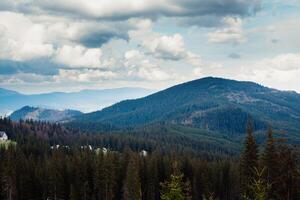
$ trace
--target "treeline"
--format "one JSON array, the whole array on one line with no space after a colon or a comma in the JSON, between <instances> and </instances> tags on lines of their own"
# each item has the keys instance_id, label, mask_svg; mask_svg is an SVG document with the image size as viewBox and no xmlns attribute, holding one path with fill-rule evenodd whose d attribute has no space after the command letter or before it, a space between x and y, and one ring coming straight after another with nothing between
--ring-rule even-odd
<instances>
[{"instance_id":1,"label":"treeline","mask_svg":"<svg viewBox=\"0 0 300 200\"><path fill-rule=\"evenodd\" d=\"M172 146L165 148L155 144L155 139L151 145L143 144L139 139L135 139L135 135L131 135L129 140L118 135L105 135L91 136L75 132L60 125L37 122L24 122L14 123L7 119L0 119L0 129L6 131L10 137L17 141L17 145L0 149L0 199L27 199L34 199L107 200L197 200L236 200L240 199L263 200L295 200L300 199L300 179L298 157L298 151L293 147L286 144L282 141L273 138L272 130L268 131L266 145L260 148L256 144L251 124L248 125L244 149L240 159L232 157L196 154L192 151ZM103 147L110 148L107 152L101 149ZM119 137L123 139L115 140L111 137ZM99 141L93 143L91 138ZM88 148L91 143L94 149Z\"/></svg>"},{"instance_id":2,"label":"treeline","mask_svg":"<svg viewBox=\"0 0 300 200\"><path fill-rule=\"evenodd\" d=\"M262 200L266 199L271 200L275 199L282 200L296 200L300 199L300 179L299 156L299 152L297 148L286 144L280 139L275 140L271 129L268 130L267 135L267 140L263 151L260 153L253 134L253 130L251 124L247 128L247 135L244 150L241 156L239 167L240 173L240 180L241 194L243 198L248 199Z\"/></svg>"}]
</instances>

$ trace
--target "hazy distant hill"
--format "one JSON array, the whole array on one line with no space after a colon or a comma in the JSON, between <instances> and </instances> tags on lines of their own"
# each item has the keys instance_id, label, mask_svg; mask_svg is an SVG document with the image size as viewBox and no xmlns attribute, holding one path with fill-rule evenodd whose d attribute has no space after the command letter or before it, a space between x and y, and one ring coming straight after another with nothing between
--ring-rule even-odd
<instances>
[{"instance_id":1,"label":"hazy distant hill","mask_svg":"<svg viewBox=\"0 0 300 200\"><path fill-rule=\"evenodd\" d=\"M88 123L109 124L118 127L134 127L157 122L165 122L173 124L188 126L211 131L234 134L244 133L246 124L249 118L253 119L256 130L265 130L269 123L275 128L287 130L300 135L300 95L294 92L281 91L268 88L252 82L243 82L209 77L181 84L140 99L123 101L100 111L82 115L76 117L75 123Z\"/></svg>"},{"instance_id":2,"label":"hazy distant hill","mask_svg":"<svg viewBox=\"0 0 300 200\"><path fill-rule=\"evenodd\" d=\"M0 88L0 97L6 97L15 95L19 95L20 94L14 91Z\"/></svg>"},{"instance_id":3,"label":"hazy distant hill","mask_svg":"<svg viewBox=\"0 0 300 200\"><path fill-rule=\"evenodd\" d=\"M94 90L83 90L79 92L67 93L59 92L40 94L27 95L19 93L10 90L0 89L0 115L3 115L9 113L27 105L29 106L42 107L52 109L72 109L79 110L83 112L89 112L101 109L105 107L126 99L132 99L142 97L147 95L153 92L153 91L147 89L139 88L118 88L114 89Z\"/></svg>"},{"instance_id":4,"label":"hazy distant hill","mask_svg":"<svg viewBox=\"0 0 300 200\"><path fill-rule=\"evenodd\" d=\"M15 121L22 119L25 120L30 119L36 121L42 121L55 122L64 120L69 119L75 116L82 114L82 112L74 110L65 110L59 111L61 110L46 109L44 108L34 107L25 106L20 109L16 111L13 112L10 116L11 119Z\"/></svg>"}]
</instances>

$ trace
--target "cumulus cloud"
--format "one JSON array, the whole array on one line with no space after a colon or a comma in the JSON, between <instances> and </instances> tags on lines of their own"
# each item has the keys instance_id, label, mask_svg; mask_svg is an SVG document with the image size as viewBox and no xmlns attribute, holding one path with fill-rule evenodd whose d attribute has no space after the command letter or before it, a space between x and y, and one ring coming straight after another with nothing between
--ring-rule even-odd
<instances>
[{"instance_id":1,"label":"cumulus cloud","mask_svg":"<svg viewBox=\"0 0 300 200\"><path fill-rule=\"evenodd\" d=\"M164 35L159 37L158 37L153 40L145 40L143 44L147 49L157 57L160 58L164 59L177 60L181 59L185 57L185 53L183 37L179 34L175 34L171 36Z\"/></svg>"},{"instance_id":2,"label":"cumulus cloud","mask_svg":"<svg viewBox=\"0 0 300 200\"><path fill-rule=\"evenodd\" d=\"M18 73L32 73L49 76L47 75L56 75L58 72L59 66L52 63L47 59L37 59L39 60L28 61L24 62L24 61L1 60L0 61L0 75L11 75L11 76Z\"/></svg>"},{"instance_id":3,"label":"cumulus cloud","mask_svg":"<svg viewBox=\"0 0 300 200\"><path fill-rule=\"evenodd\" d=\"M288 54L281 54L274 57L263 59L254 63L242 66L241 70L237 76L237 78L241 78L245 80L251 80L257 82L262 83L269 86L280 89L292 89L291 87L297 86L299 82L300 72L300 54L286 53ZM300 90L299 86L297 89Z\"/></svg>"},{"instance_id":4,"label":"cumulus cloud","mask_svg":"<svg viewBox=\"0 0 300 200\"><path fill-rule=\"evenodd\" d=\"M192 65L198 67L202 65L202 62L200 56L186 50L183 38L180 34L169 35L153 35L148 38L144 38L143 46L151 53L154 57L166 60L175 60L173 61L183 60Z\"/></svg>"},{"instance_id":5,"label":"cumulus cloud","mask_svg":"<svg viewBox=\"0 0 300 200\"><path fill-rule=\"evenodd\" d=\"M74 70L60 69L58 75L54 76L54 80L58 82L66 82L70 81L75 82L100 82L104 80L106 80L113 79L117 77L117 74L113 72L109 71L103 71L96 69L90 69Z\"/></svg>"},{"instance_id":6,"label":"cumulus cloud","mask_svg":"<svg viewBox=\"0 0 300 200\"><path fill-rule=\"evenodd\" d=\"M184 17L215 16L220 17L236 15L241 16L248 16L260 10L261 4L261 0L225 0L221 1L217 0L188 0L184 1L178 0L104 0L100 1L94 0L66 0L62 1L58 0L38 0L20 1L14 0L10 1L4 0L0 3L0 8L15 11L20 11L30 13L49 13L57 15L66 15L70 17L93 19L122 20L126 20L134 17L149 18L157 18L161 16L174 17Z\"/></svg>"},{"instance_id":7,"label":"cumulus cloud","mask_svg":"<svg viewBox=\"0 0 300 200\"><path fill-rule=\"evenodd\" d=\"M227 17L223 19L225 26L224 28L217 29L216 31L209 33L208 34L208 38L209 42L216 43L225 43L238 44L242 43L246 41L246 37L244 32L242 28L242 20L241 18Z\"/></svg>"},{"instance_id":8,"label":"cumulus cloud","mask_svg":"<svg viewBox=\"0 0 300 200\"><path fill-rule=\"evenodd\" d=\"M26 73L20 72L13 75L14 76L4 74L0 74L0 81L1 83L10 84L18 84L31 83L36 84L38 83L53 82L53 76L47 76L39 74L33 73Z\"/></svg>"},{"instance_id":9,"label":"cumulus cloud","mask_svg":"<svg viewBox=\"0 0 300 200\"><path fill-rule=\"evenodd\" d=\"M288 54L280 54L273 58L270 58L264 59L256 63L255 62L255 67L259 69L277 70L282 71L289 71L296 70L300 69L300 54L286 53Z\"/></svg>"},{"instance_id":10,"label":"cumulus cloud","mask_svg":"<svg viewBox=\"0 0 300 200\"><path fill-rule=\"evenodd\" d=\"M93 48L89 49L79 45L73 46L65 45L60 48L59 48L55 54L54 61L71 67L80 67L95 68L99 68L102 66L101 63L101 59L102 53L101 49L97 48Z\"/></svg>"},{"instance_id":11,"label":"cumulus cloud","mask_svg":"<svg viewBox=\"0 0 300 200\"><path fill-rule=\"evenodd\" d=\"M45 33L45 28L41 25L33 23L29 20L22 14L6 12L0 12L0 43L1 47L0 52L0 59L8 59L20 61L29 60L36 58L46 57L50 57L53 53L54 49L52 44L47 42L44 37Z\"/></svg>"},{"instance_id":12,"label":"cumulus cloud","mask_svg":"<svg viewBox=\"0 0 300 200\"><path fill-rule=\"evenodd\" d=\"M211 42L224 43L230 42L235 44L245 41L245 37L242 27L242 19L255 13L260 9L261 0L185 0L88 0L28 0L24 1L14 0L1 0L0 5L0 68L1 84L5 80L10 80L15 83L33 80L48 82L58 82L71 81L84 83L119 79L128 80L135 79L149 81L161 81L172 80L177 77L173 72L173 65L177 67L187 64L195 74L200 75L203 71L203 62L200 56L194 52L189 51L185 45L182 35L168 32L162 33L154 32L154 23L159 24L159 19L175 20L177 25L207 27L219 27L209 37ZM123 42L123 45L115 46L110 44L117 40Z\"/></svg>"},{"instance_id":13,"label":"cumulus cloud","mask_svg":"<svg viewBox=\"0 0 300 200\"><path fill-rule=\"evenodd\" d=\"M155 63L156 62L151 62L144 54L136 50L130 50L124 53L124 67L126 67L127 76L132 77L154 81L152 80L167 80L172 78L172 76L166 72L160 69Z\"/></svg>"}]
</instances>

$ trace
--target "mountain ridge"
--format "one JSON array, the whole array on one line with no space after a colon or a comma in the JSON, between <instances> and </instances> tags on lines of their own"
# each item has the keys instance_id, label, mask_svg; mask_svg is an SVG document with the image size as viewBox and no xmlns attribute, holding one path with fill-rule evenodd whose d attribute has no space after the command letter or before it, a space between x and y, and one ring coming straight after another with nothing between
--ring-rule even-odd
<instances>
[{"instance_id":1,"label":"mountain ridge","mask_svg":"<svg viewBox=\"0 0 300 200\"><path fill-rule=\"evenodd\" d=\"M15 121L22 120L29 120L40 121L53 122L57 122L69 119L76 116L76 115L80 115L84 113L81 112L76 110L65 109L67 110L58 110L35 107L25 106L20 109L15 111L9 116L11 120Z\"/></svg>"},{"instance_id":2,"label":"mountain ridge","mask_svg":"<svg viewBox=\"0 0 300 200\"><path fill-rule=\"evenodd\" d=\"M4 115L16 110L26 105L32 106L45 107L51 109L68 109L79 110L83 112L88 112L102 108L113 104L125 99L136 98L140 97L145 96L152 93L154 91L148 89L133 87L126 87L122 88L109 89L97 90L84 90L77 92L71 92L67 93L63 92L57 92L37 94L28 95L20 93L13 91L2 89L3 93L1 97L1 89L0 94L1 99L0 104L0 115Z\"/></svg>"},{"instance_id":3,"label":"mountain ridge","mask_svg":"<svg viewBox=\"0 0 300 200\"><path fill-rule=\"evenodd\" d=\"M270 125L276 128L289 129L296 131L300 130L298 123L300 116L300 94L295 92L285 91L269 88L253 82L247 81L239 81L213 77L207 77L176 85L148 96L139 99L123 101L98 111L78 116L75 118L75 122L103 123L121 127L133 127L146 124L164 121L171 123L190 126L211 131L226 132L232 134L239 134L245 132L245 125L251 117L254 122L255 130L263 130Z\"/></svg>"}]
</instances>

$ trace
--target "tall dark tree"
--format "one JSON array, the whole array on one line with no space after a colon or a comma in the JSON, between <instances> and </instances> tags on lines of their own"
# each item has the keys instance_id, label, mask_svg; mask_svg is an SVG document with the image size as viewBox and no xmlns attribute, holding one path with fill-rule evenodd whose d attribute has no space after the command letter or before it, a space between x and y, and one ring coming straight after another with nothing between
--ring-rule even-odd
<instances>
[{"instance_id":1,"label":"tall dark tree","mask_svg":"<svg viewBox=\"0 0 300 200\"><path fill-rule=\"evenodd\" d=\"M291 200L296 200L300 199L300 177L299 162L298 157L299 159L299 154L297 150L295 148L285 144L284 145L280 145L279 150L279 159L280 163L279 176L278 182L280 183L280 187L278 188L279 192L279 197L280 199Z\"/></svg>"},{"instance_id":2,"label":"tall dark tree","mask_svg":"<svg viewBox=\"0 0 300 200\"><path fill-rule=\"evenodd\" d=\"M264 177L266 182L270 187L267 196L270 199L278 199L278 187L280 184L278 179L279 173L279 157L278 152L273 136L273 132L271 128L267 131L267 142L262 157L262 167L265 171L264 172Z\"/></svg>"},{"instance_id":3,"label":"tall dark tree","mask_svg":"<svg viewBox=\"0 0 300 200\"><path fill-rule=\"evenodd\" d=\"M96 168L97 166L95 177L95 187L96 199L103 200L112 200L114 197L115 189L116 185L115 176L115 168L113 160L113 156L109 154L102 154L98 155L97 163Z\"/></svg>"},{"instance_id":4,"label":"tall dark tree","mask_svg":"<svg viewBox=\"0 0 300 200\"><path fill-rule=\"evenodd\" d=\"M3 192L4 199L11 200L16 200L18 197L17 183L18 179L17 174L17 159L16 149L12 146L10 146L4 155L5 157L4 165L1 183Z\"/></svg>"},{"instance_id":5,"label":"tall dark tree","mask_svg":"<svg viewBox=\"0 0 300 200\"><path fill-rule=\"evenodd\" d=\"M191 191L191 186L189 181L185 182L184 182L183 178L184 176L180 171L178 167L177 161L176 160L173 164L173 172L171 175L170 179L161 184L162 188L161 193L161 199L164 200L190 200L192 199L190 195Z\"/></svg>"},{"instance_id":6,"label":"tall dark tree","mask_svg":"<svg viewBox=\"0 0 300 200\"><path fill-rule=\"evenodd\" d=\"M131 153L129 160L128 166L127 167L126 176L124 184L123 199L126 200L140 200L142 199L141 182L140 183L139 168L138 158L136 154Z\"/></svg>"},{"instance_id":7,"label":"tall dark tree","mask_svg":"<svg viewBox=\"0 0 300 200\"><path fill-rule=\"evenodd\" d=\"M250 185L254 177L256 177L255 169L258 169L258 162L259 158L258 153L258 147L256 143L255 139L253 135L253 126L252 122L249 121L247 125L247 137L246 137L244 150L241 156L240 165L240 171L241 191L242 193L247 196L252 197L252 193Z\"/></svg>"}]
</instances>

